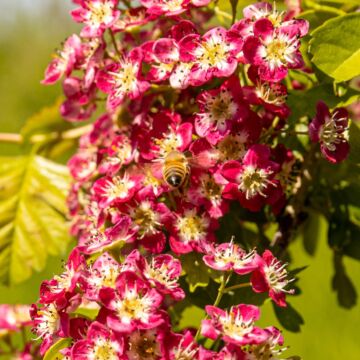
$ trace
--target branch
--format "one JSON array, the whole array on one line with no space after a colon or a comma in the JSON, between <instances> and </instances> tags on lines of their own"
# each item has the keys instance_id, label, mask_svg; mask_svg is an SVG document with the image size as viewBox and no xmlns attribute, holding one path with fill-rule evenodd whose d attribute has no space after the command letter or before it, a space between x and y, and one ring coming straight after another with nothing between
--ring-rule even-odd
<instances>
[{"instance_id":1,"label":"branch","mask_svg":"<svg viewBox=\"0 0 360 360\"><path fill-rule=\"evenodd\" d=\"M61 132L53 132L46 134L35 134L30 137L29 142L33 144L43 142L49 140L61 139L65 140L74 139L78 138L87 133L92 129L92 123L84 126L73 129L68 130ZM13 133L0 133L0 142L4 142L21 144L25 142L24 138L21 134Z\"/></svg>"}]
</instances>

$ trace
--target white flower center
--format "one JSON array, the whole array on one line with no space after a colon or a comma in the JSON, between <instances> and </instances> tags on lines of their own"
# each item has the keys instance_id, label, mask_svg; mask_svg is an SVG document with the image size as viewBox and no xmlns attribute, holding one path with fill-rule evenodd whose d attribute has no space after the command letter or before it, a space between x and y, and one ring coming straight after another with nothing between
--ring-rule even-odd
<instances>
[{"instance_id":1,"label":"white flower center","mask_svg":"<svg viewBox=\"0 0 360 360\"><path fill-rule=\"evenodd\" d=\"M229 47L224 41L222 37L214 35L201 44L195 51L195 55L201 64L204 69L215 67L221 67L226 66L226 63L228 55Z\"/></svg>"},{"instance_id":2,"label":"white flower center","mask_svg":"<svg viewBox=\"0 0 360 360\"><path fill-rule=\"evenodd\" d=\"M194 210L186 211L183 217L178 217L176 223L176 227L179 233L181 240L187 242L194 241L198 241L202 239L206 236L206 230L209 224L208 219L196 215Z\"/></svg>"},{"instance_id":3,"label":"white flower center","mask_svg":"<svg viewBox=\"0 0 360 360\"><path fill-rule=\"evenodd\" d=\"M129 323L133 320L139 320L143 322L147 322L148 321L152 306L152 300L146 295L142 297L137 291L136 289L126 289L124 299L116 301L115 305L117 313L120 319L125 323Z\"/></svg>"},{"instance_id":4,"label":"white flower center","mask_svg":"<svg viewBox=\"0 0 360 360\"><path fill-rule=\"evenodd\" d=\"M263 169L259 169L252 166L247 166L244 170L240 176L239 183L239 187L238 185L239 190L245 193L246 199L250 199L259 194L264 197L266 197L266 194L264 194L264 190L266 189L268 185L273 183L267 178L271 173L270 171L266 171Z\"/></svg>"},{"instance_id":5,"label":"white flower center","mask_svg":"<svg viewBox=\"0 0 360 360\"><path fill-rule=\"evenodd\" d=\"M113 177L112 181L108 180L106 186L106 192L108 196L110 201L113 200L120 198L120 199L125 198L128 194L129 190L135 185L134 181L129 180L129 178L126 174L123 178L117 177Z\"/></svg>"},{"instance_id":6,"label":"white flower center","mask_svg":"<svg viewBox=\"0 0 360 360\"><path fill-rule=\"evenodd\" d=\"M274 258L270 265L264 267L265 276L270 288L277 292L284 292L292 294L294 291L293 289L287 290L284 288L290 283L296 279L287 279L288 274L285 268L286 268L287 264L281 264L278 260Z\"/></svg>"},{"instance_id":7,"label":"white flower center","mask_svg":"<svg viewBox=\"0 0 360 360\"><path fill-rule=\"evenodd\" d=\"M123 62L120 69L116 72L109 72L109 74L113 76L112 82L115 88L115 96L118 97L135 90L137 86L137 80L138 66L130 62Z\"/></svg>"},{"instance_id":8,"label":"white flower center","mask_svg":"<svg viewBox=\"0 0 360 360\"><path fill-rule=\"evenodd\" d=\"M342 119L335 120L334 115L330 118L326 118L324 125L320 129L319 137L321 141L326 147L330 151L335 151L337 145L345 141L344 134L345 128L342 126L337 124L337 121L346 120Z\"/></svg>"},{"instance_id":9,"label":"white flower center","mask_svg":"<svg viewBox=\"0 0 360 360\"><path fill-rule=\"evenodd\" d=\"M59 329L60 325L60 318L54 304L49 304L38 311L38 315L41 319L41 322L38 323L36 327L36 333L40 336L37 338L42 338L46 336L47 335L51 335L53 334Z\"/></svg>"},{"instance_id":10,"label":"white flower center","mask_svg":"<svg viewBox=\"0 0 360 360\"><path fill-rule=\"evenodd\" d=\"M118 352L120 351L120 347L118 343L102 337L99 337L94 340L94 344L92 348L90 348L88 354L87 354L89 359L94 360L115 360L119 359Z\"/></svg>"},{"instance_id":11,"label":"white flower center","mask_svg":"<svg viewBox=\"0 0 360 360\"><path fill-rule=\"evenodd\" d=\"M235 135L229 135L219 142L216 147L219 153L219 161L234 160L242 159L246 152L246 148L245 144L247 140L248 136L246 133L242 133Z\"/></svg>"},{"instance_id":12,"label":"white flower center","mask_svg":"<svg viewBox=\"0 0 360 360\"><path fill-rule=\"evenodd\" d=\"M113 18L113 7L112 3L108 1L102 2L103 1L99 1L93 2L95 1L88 1L87 4L88 8L91 12L90 16L89 17L89 22L93 25L107 24L111 22Z\"/></svg>"},{"instance_id":13,"label":"white flower center","mask_svg":"<svg viewBox=\"0 0 360 360\"><path fill-rule=\"evenodd\" d=\"M154 211L151 207L151 203L147 201L143 201L136 209L132 209L131 213L132 219L133 217L134 222L139 228L138 232L141 238L148 234L153 234L157 231L157 227L161 226L160 222L160 217L158 213Z\"/></svg>"},{"instance_id":14,"label":"white flower center","mask_svg":"<svg viewBox=\"0 0 360 360\"><path fill-rule=\"evenodd\" d=\"M246 321L243 318L240 313L240 312L235 316L231 309L230 312L225 314L225 316L219 317L219 322L221 323L224 335L226 335L234 339L240 340L243 336L251 332L253 328L253 324L254 322L252 318Z\"/></svg>"}]
</instances>

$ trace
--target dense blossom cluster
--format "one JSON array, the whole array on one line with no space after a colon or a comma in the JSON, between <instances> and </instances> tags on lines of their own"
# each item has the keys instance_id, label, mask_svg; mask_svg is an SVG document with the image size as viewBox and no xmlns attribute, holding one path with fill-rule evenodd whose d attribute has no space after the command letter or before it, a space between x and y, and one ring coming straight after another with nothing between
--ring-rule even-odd
<instances>
[{"instance_id":1,"label":"dense blossom cluster","mask_svg":"<svg viewBox=\"0 0 360 360\"><path fill-rule=\"evenodd\" d=\"M286 105L287 87L281 82L291 69L304 69L299 40L308 33L308 22L291 17L300 10L293 3L288 12L281 12L267 3L257 3L242 10L244 17L227 28L214 26L210 19L215 15L210 0L140 0L136 8L127 1L107 0L74 0L78 7L71 12L74 20L84 25L79 36L73 35L66 40L62 49L46 70L44 84L51 84L63 77L63 87L66 98L60 109L62 116L70 121L88 120L103 105L105 112L94 122L90 132L82 136L78 151L67 164L74 179L68 202L73 223L72 232L78 239L78 244L71 254L63 273L42 284L39 304L31 309L35 332L42 341L41 350L43 354L59 338L72 338L73 342L61 352L69 359L174 359L178 360L193 359L281 359L283 337L274 326L263 329L255 325L261 314L255 305L238 304L223 310L218 302L205 308L206 315L197 334L191 329L177 329L170 316L176 303L188 296L180 284L182 256L191 252L199 253L205 265L221 274L220 299L230 277L249 274L249 286L257 293L266 292L278 306L286 306L285 295L293 292L288 285L291 281L284 265L268 249L260 255L256 250L246 251L233 240L216 238L221 222L234 202L254 213L265 208L274 214L280 214L299 187L300 178L296 170L302 158L279 141L291 109ZM319 103L317 114L309 128L312 141L319 143L324 156L334 163L343 160L349 151L345 134L348 117L344 109L335 109L331 114L325 104ZM211 350L197 343L199 335L214 340ZM84 311L93 315L84 317Z\"/></svg>"},{"instance_id":2,"label":"dense blossom cluster","mask_svg":"<svg viewBox=\"0 0 360 360\"><path fill-rule=\"evenodd\" d=\"M185 293L178 282L182 269L180 260L169 254L162 254L145 257L137 250L133 250L120 264L109 252L104 252L94 260L87 260L76 247L72 252L62 274L42 283L40 298L41 307L33 306L31 310L35 334L42 339L41 353L44 353L57 339L70 337L74 340L71 346L62 350L63 354L70 359L185 359L252 359L255 353L263 354L258 359L267 359L281 352L283 339L279 331L274 326L263 329L254 325L260 316L259 308L253 305L240 304L232 307L227 311L215 306L206 306L206 312L210 316L201 323L201 334L210 339L222 338L224 344L219 352L206 349L198 343L194 333L191 329L183 329L179 333L173 330L171 324L170 309L178 302L185 298ZM272 298L281 306L285 305L285 293L292 291L285 289L288 283L286 270L267 250L261 258L255 251L247 252L232 242L220 244L213 252L204 256L205 263L212 268L241 275L252 273L251 284L255 292L269 291ZM93 321L83 315L91 313Z\"/></svg>"}]
</instances>

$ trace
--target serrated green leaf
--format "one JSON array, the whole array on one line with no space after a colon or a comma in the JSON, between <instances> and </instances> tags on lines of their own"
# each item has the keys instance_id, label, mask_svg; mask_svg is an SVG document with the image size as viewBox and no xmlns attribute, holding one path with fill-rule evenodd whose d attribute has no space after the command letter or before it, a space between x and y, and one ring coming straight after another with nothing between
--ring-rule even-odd
<instances>
[{"instance_id":1,"label":"serrated green leaf","mask_svg":"<svg viewBox=\"0 0 360 360\"><path fill-rule=\"evenodd\" d=\"M29 278L34 270L39 272L45 268L48 255L64 254L70 239L68 232L68 225L65 219L66 207L66 198L70 180L67 168L37 156L25 156L14 158L0 158L0 267L0 282L7 284L17 284Z\"/></svg>"},{"instance_id":2,"label":"serrated green leaf","mask_svg":"<svg viewBox=\"0 0 360 360\"><path fill-rule=\"evenodd\" d=\"M59 360L64 358L64 356L59 351L71 345L72 338L62 338L52 345L45 354L43 358L43 360Z\"/></svg>"},{"instance_id":3,"label":"serrated green leaf","mask_svg":"<svg viewBox=\"0 0 360 360\"><path fill-rule=\"evenodd\" d=\"M333 78L338 81L346 81L351 79L360 74L360 44L359 40L360 36L360 13L353 13L334 18L327 21L321 26L316 29L312 34L312 38L309 44L312 55L312 62L321 70Z\"/></svg>"}]
</instances>

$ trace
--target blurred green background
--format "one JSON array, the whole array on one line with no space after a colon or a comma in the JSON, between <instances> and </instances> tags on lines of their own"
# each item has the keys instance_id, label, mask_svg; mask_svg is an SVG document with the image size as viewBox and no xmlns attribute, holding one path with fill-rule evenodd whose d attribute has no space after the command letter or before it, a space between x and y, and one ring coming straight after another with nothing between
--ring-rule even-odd
<instances>
[{"instance_id":1,"label":"blurred green background","mask_svg":"<svg viewBox=\"0 0 360 360\"><path fill-rule=\"evenodd\" d=\"M70 34L78 29L67 13L71 6L70 0L0 0L0 132L18 132L25 120L43 106L52 104L61 92L60 85L48 87L40 85L43 72L57 46ZM311 257L305 253L301 239L297 240L290 249L293 260L292 268L308 265L307 269L300 274L299 286L302 290L302 294L291 299L291 303L303 317L305 322L299 333L284 332L286 344L290 346L289 355L298 354L306 360L360 360L360 344L359 335L360 313L358 304L350 310L338 307L336 295L331 288L331 279L333 275L332 252L327 246L327 223L320 219L320 234L312 234L319 239L315 256ZM45 271L34 276L31 280L12 288L0 287L0 303L30 303L36 301L41 281L60 271L61 259L54 258L49 261ZM346 257L345 262L347 272L353 281L358 293L360 293L360 263ZM273 324L281 328L275 317L271 304L267 302L263 307L261 325L266 326ZM10 155L20 153L22 149L16 145L0 143L0 155ZM191 317L185 321L194 325L195 318Z\"/></svg>"}]
</instances>

